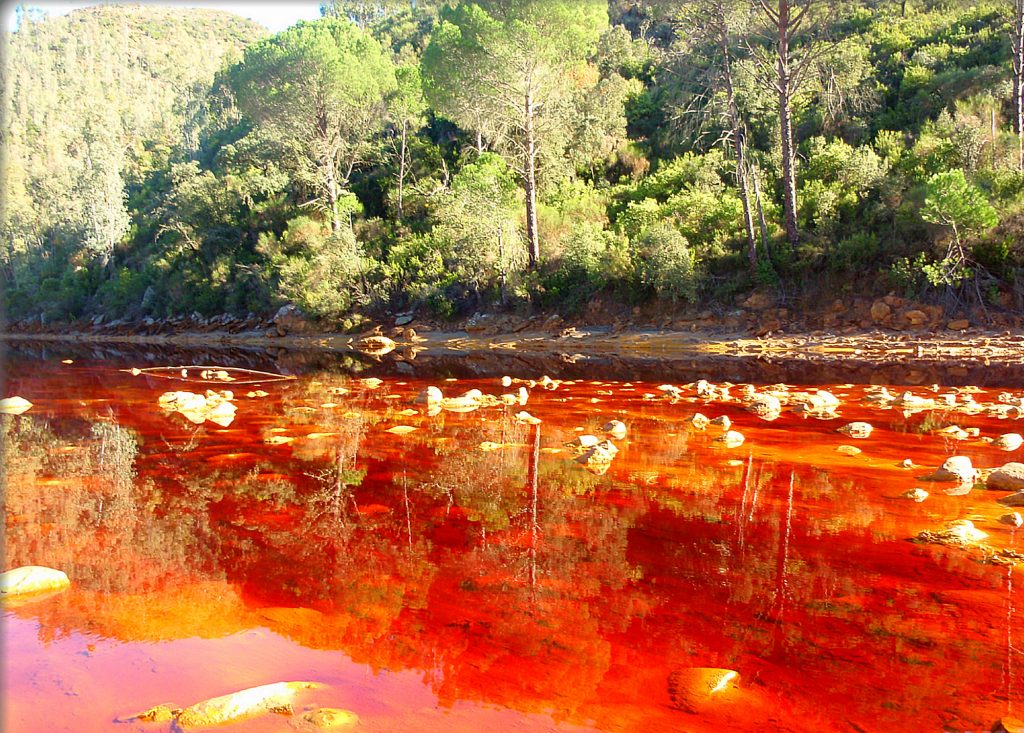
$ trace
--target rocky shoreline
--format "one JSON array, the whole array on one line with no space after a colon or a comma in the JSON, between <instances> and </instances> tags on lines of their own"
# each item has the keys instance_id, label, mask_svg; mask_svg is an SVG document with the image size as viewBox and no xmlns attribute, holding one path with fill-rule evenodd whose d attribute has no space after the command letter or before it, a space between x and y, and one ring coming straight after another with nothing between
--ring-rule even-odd
<instances>
[{"instance_id":1,"label":"rocky shoreline","mask_svg":"<svg viewBox=\"0 0 1024 733\"><path fill-rule=\"evenodd\" d=\"M294 369L317 358L314 354L351 356L365 367L406 374L431 367L469 375L526 370L559 375L613 379L656 379L701 374L712 368L737 381L807 381L819 383L868 382L898 384L1008 384L1024 382L1024 329L947 328L930 323L901 330L887 327L827 329L758 335L749 328L727 327L721 319L707 325L672 323L662 328L629 324L592 325L571 324L557 316L520 317L479 314L453 328L419 320L412 314L396 314L386 324L363 322L358 334L322 330L305 319L294 306L285 306L271 319L233 317L146 319L137 322L97 320L56 326L37 321L10 323L0 340L26 347L30 344L120 345L126 349L246 350L263 354ZM384 336L396 342L388 354L375 354L362 343L367 336ZM908 316L891 308L882 320ZM882 316L884 301L875 301L874 314Z\"/></svg>"}]
</instances>

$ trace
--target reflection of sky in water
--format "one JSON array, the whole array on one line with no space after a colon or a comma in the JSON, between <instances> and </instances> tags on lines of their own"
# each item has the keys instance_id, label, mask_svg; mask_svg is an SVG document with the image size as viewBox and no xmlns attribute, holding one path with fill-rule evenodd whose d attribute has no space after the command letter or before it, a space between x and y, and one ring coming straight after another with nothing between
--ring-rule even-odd
<instances>
[{"instance_id":1,"label":"reflection of sky in water","mask_svg":"<svg viewBox=\"0 0 1024 733\"><path fill-rule=\"evenodd\" d=\"M252 386L235 389L236 418L226 426L191 421L156 404L167 382L116 371L125 364L15 361L9 388L36 405L21 418L5 417L7 565L44 564L66 570L74 586L58 596L6 610L4 716L10 730L131 730L113 719L164 701L180 705L269 681L309 679L329 684L301 703L355 709L370 730L531 730L579 726L613 730L830 729L844 720L870 731L986 726L1009 710L1008 688L1021 689L1019 661L1007 656L1007 569L979 563L981 553L912 543L907 539L954 519L972 518L997 549L1015 543L990 492L945 497L938 489L922 505L900 498L948 455L963 453L985 468L1013 458L980 442L953 442L934 433L953 422L990 437L1014 430L1015 421L937 411L907 414L864 406L862 387L833 387L844 403L838 418L758 420L735 403L651 400L659 383L580 383L532 392L526 409L544 422L531 427L498 406L465 413L407 414L421 388L433 382L450 394L503 391L497 379L430 382L388 377L375 389L334 370L263 385L266 397L245 397ZM690 666L738 669L738 697L691 715L674 708L669 682ZM563 444L616 418L630 428L606 474L596 476L571 460ZM697 409L710 417L726 414L747 439L740 449L724 449L686 422ZM835 429L852 420L868 420L876 429L868 440L852 440ZM280 730L282 720L246 722L245 730ZM395 424L418 428L406 436L386 433ZM835 450L846 443L864 450L852 457Z\"/></svg>"}]
</instances>

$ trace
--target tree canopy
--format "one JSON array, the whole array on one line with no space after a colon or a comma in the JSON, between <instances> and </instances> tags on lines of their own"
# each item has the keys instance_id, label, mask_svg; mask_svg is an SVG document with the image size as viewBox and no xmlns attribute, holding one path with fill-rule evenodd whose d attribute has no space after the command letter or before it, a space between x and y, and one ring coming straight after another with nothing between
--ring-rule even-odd
<instances>
[{"instance_id":1,"label":"tree canopy","mask_svg":"<svg viewBox=\"0 0 1024 733\"><path fill-rule=\"evenodd\" d=\"M77 10L57 18L26 11L9 41L0 254L5 306L12 318L72 319L103 314L129 318L183 314L271 314L287 302L336 324L353 323L355 311L417 310L448 318L490 308L579 310L603 304L610 314L662 297L662 308L732 309L756 288L804 299L811 314L836 300L896 292L956 310L1024 310L1024 197L1020 4L891 4L798 0L751 4L729 0L415 0L325 2L322 18L270 35L250 22L212 11L113 6Z\"/></svg>"},{"instance_id":2,"label":"tree canopy","mask_svg":"<svg viewBox=\"0 0 1024 733\"><path fill-rule=\"evenodd\" d=\"M230 79L240 111L254 122L263 138L279 152L296 178L312 195L310 201L326 212L335 232L343 226L338 202L357 167L376 160L371 137L383 127L385 97L396 88L394 66L378 42L350 21L326 18L315 22L304 22L248 48L243 61L230 70Z\"/></svg>"}]
</instances>

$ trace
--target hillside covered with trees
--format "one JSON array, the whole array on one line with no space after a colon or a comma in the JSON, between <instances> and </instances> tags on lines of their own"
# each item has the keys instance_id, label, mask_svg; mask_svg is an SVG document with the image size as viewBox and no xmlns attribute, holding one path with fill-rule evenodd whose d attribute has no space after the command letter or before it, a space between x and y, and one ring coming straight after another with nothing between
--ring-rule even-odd
<instances>
[{"instance_id":1,"label":"hillside covered with trees","mask_svg":"<svg viewBox=\"0 0 1024 733\"><path fill-rule=\"evenodd\" d=\"M272 36L248 21L219 12L137 6L95 7L52 19L23 14L6 50L4 202L0 254L8 318L161 317L182 314L269 314L288 301L330 325L358 311L410 310L448 319L486 309L575 313L594 300L622 305L731 305L756 288L807 309L845 295L898 293L957 312L973 308L1024 312L1024 4L1004 2L840 2L833 0L524 0L518 1L336 0L323 5L323 17Z\"/></svg>"}]
</instances>

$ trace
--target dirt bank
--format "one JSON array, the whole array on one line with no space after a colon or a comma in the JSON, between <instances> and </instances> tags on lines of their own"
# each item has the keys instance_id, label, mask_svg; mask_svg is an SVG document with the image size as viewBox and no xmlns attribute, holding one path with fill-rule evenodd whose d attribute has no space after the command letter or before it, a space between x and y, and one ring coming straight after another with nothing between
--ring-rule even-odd
<instances>
[{"instance_id":1,"label":"dirt bank","mask_svg":"<svg viewBox=\"0 0 1024 733\"><path fill-rule=\"evenodd\" d=\"M607 327L575 327L494 333L490 332L415 330L407 326L385 330L397 342L394 351L371 356L360 351L360 340L367 334L289 333L279 337L276 331L179 331L155 333L107 332L16 333L0 334L0 338L20 351L49 344L52 348L91 347L94 354L116 347L121 353L162 351L166 355L198 349L218 353L234 350L267 358L278 368L293 372L326 364L344 355L352 363L384 373L410 374L429 371L484 376L501 373L541 373L578 378L681 380L711 374L734 381L783 381L819 383L866 382L897 384L967 384L1010 385L1024 383L1024 332L971 329L954 333L870 331L848 334L825 332L758 337L720 330L634 330L615 332Z\"/></svg>"}]
</instances>

